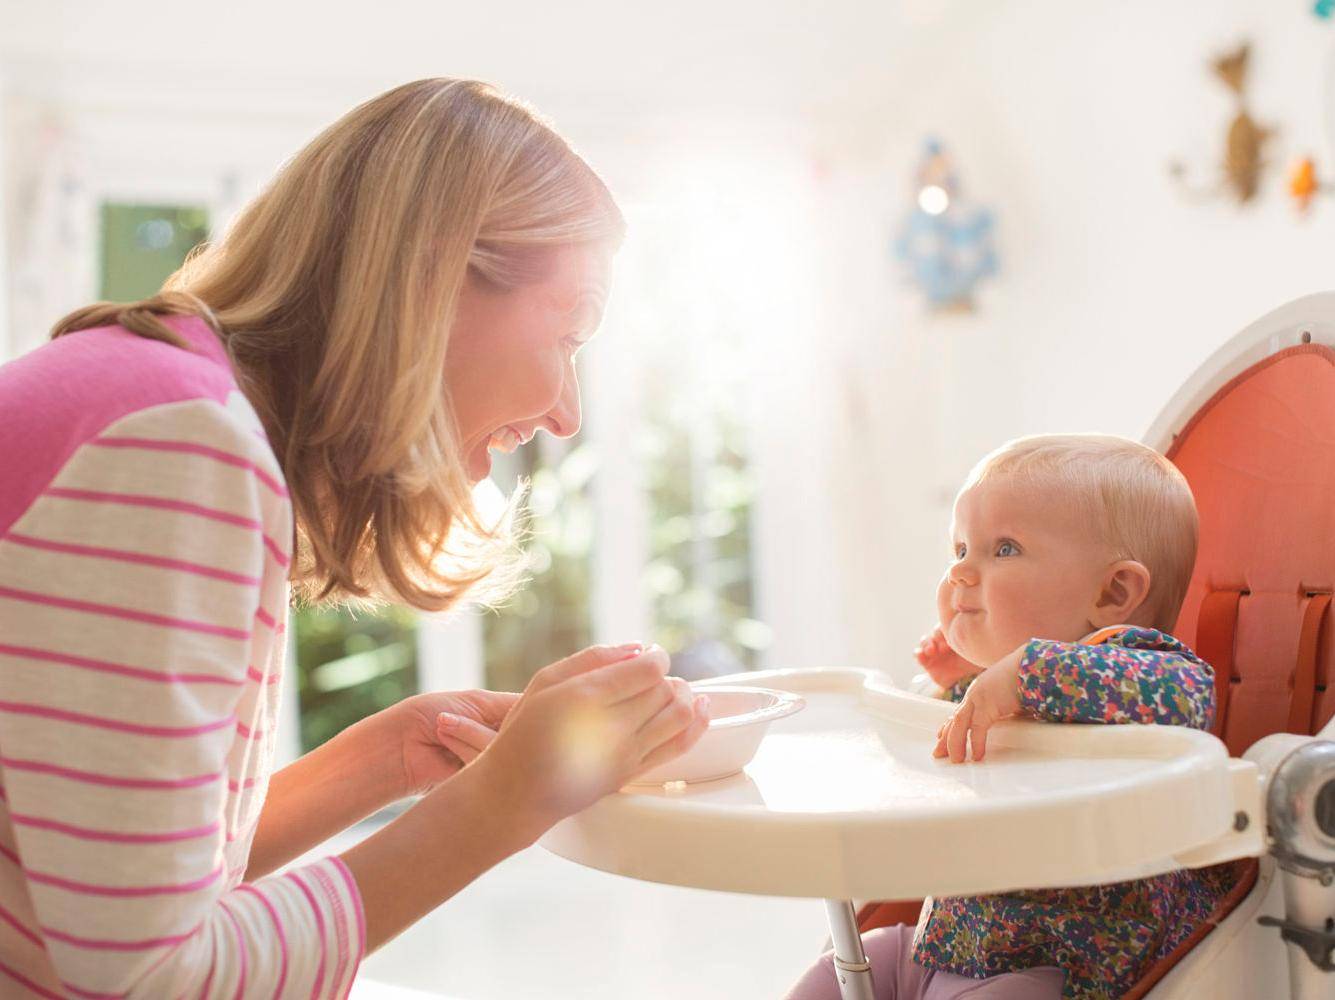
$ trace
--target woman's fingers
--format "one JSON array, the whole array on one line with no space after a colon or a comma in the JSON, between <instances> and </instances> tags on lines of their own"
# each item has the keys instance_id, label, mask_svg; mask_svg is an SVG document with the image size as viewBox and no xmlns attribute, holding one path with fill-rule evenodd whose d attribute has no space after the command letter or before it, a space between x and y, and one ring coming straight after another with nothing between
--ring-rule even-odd
<instances>
[{"instance_id":1,"label":"woman's fingers","mask_svg":"<svg viewBox=\"0 0 1335 1000\"><path fill-rule=\"evenodd\" d=\"M467 765L478 756L479 752L467 744L447 736L441 736L440 740L441 746L459 759L461 765Z\"/></svg>"},{"instance_id":2,"label":"woman's fingers","mask_svg":"<svg viewBox=\"0 0 1335 1000\"><path fill-rule=\"evenodd\" d=\"M689 701L689 686L679 678L665 677L659 682L639 693L615 704L612 709L617 712L626 732L633 733L639 730L661 711L672 704L674 700L684 697Z\"/></svg>"},{"instance_id":3,"label":"woman's fingers","mask_svg":"<svg viewBox=\"0 0 1335 1000\"><path fill-rule=\"evenodd\" d=\"M662 683L670 668L670 661L666 652L659 647L654 646L639 655L589 671L574 681L586 687L595 700L605 705L614 705L635 697Z\"/></svg>"},{"instance_id":4,"label":"woman's fingers","mask_svg":"<svg viewBox=\"0 0 1335 1000\"><path fill-rule=\"evenodd\" d=\"M640 727L636 737L642 753L649 753L662 744L676 736L692 724L697 714L704 712L707 718L708 698L703 695L695 696L687 684L678 678L671 678L672 692L668 701Z\"/></svg>"},{"instance_id":5,"label":"woman's fingers","mask_svg":"<svg viewBox=\"0 0 1335 1000\"><path fill-rule=\"evenodd\" d=\"M674 759L689 750L706 730L709 724L707 702L696 702L692 719L686 728L667 741L650 750L641 760L641 765L637 773L641 773L664 762Z\"/></svg>"},{"instance_id":6,"label":"woman's fingers","mask_svg":"<svg viewBox=\"0 0 1335 1000\"><path fill-rule=\"evenodd\" d=\"M630 643L619 646L592 646L541 669L534 676L528 687L530 691L541 690L577 676L635 657L645 650L641 643Z\"/></svg>"},{"instance_id":7,"label":"woman's fingers","mask_svg":"<svg viewBox=\"0 0 1335 1000\"><path fill-rule=\"evenodd\" d=\"M500 692L485 690L475 690L466 693L467 703L476 707L479 720L493 729L498 729L500 724L519 700L520 694L512 692Z\"/></svg>"},{"instance_id":8,"label":"woman's fingers","mask_svg":"<svg viewBox=\"0 0 1335 1000\"><path fill-rule=\"evenodd\" d=\"M496 731L470 718L450 713L440 713L437 718L437 738L454 753L455 747L445 743L447 738L453 743L467 746L473 750L473 756L485 749L496 737Z\"/></svg>"}]
</instances>

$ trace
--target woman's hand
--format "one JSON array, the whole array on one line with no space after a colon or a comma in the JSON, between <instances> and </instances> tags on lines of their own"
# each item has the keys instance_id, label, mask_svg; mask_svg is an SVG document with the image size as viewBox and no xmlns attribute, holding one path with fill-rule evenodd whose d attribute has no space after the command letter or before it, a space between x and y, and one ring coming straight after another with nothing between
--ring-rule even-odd
<instances>
[{"instance_id":1,"label":"woman's hand","mask_svg":"<svg viewBox=\"0 0 1335 1000\"><path fill-rule=\"evenodd\" d=\"M382 738L398 742L402 767L402 796L425 793L454 774L488 745L519 698L519 694L476 690L458 692L430 692L406 698L371 718Z\"/></svg>"},{"instance_id":2,"label":"woman's hand","mask_svg":"<svg viewBox=\"0 0 1335 1000\"><path fill-rule=\"evenodd\" d=\"M934 683L947 690L966 677L981 672L981 668L960 656L948 643L939 624L931 633L922 637L914 650L915 657Z\"/></svg>"},{"instance_id":3,"label":"woman's hand","mask_svg":"<svg viewBox=\"0 0 1335 1000\"><path fill-rule=\"evenodd\" d=\"M971 685L954 713L939 730L933 756L938 758L948 756L953 763L961 763L966 759L968 747L972 746L973 760L980 761L984 759L988 730L999 720L1019 713L1021 706L1019 695L1019 667L1023 651L1021 647L984 671Z\"/></svg>"},{"instance_id":4,"label":"woman's hand","mask_svg":"<svg viewBox=\"0 0 1335 1000\"><path fill-rule=\"evenodd\" d=\"M660 647L643 650L637 645L621 647L592 647L537 672L497 735L473 765L485 771L498 799L521 807L537 833L625 785L634 776L691 748L708 726L707 697L694 696L685 681L666 677L670 660Z\"/></svg>"}]
</instances>

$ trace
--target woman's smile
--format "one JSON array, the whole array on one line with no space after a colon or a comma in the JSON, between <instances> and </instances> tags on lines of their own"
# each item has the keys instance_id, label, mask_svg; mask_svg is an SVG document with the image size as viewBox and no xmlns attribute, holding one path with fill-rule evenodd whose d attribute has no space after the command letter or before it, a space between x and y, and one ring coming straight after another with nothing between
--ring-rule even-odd
<instances>
[{"instance_id":1,"label":"woman's smile","mask_svg":"<svg viewBox=\"0 0 1335 1000\"><path fill-rule=\"evenodd\" d=\"M494 432L491 437L488 446L488 451L498 451L505 454L510 454L529 441L533 435L531 431L527 436L512 426L505 426Z\"/></svg>"}]
</instances>

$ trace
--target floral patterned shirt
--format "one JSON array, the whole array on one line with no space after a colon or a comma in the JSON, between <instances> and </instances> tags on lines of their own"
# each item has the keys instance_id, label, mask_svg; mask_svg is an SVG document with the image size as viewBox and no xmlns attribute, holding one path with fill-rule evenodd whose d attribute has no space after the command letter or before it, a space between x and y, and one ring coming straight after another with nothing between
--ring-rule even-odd
<instances>
[{"instance_id":1,"label":"floral patterned shirt","mask_svg":"<svg viewBox=\"0 0 1335 1000\"><path fill-rule=\"evenodd\" d=\"M1063 997L1087 1000L1120 997L1157 958L1171 951L1207 918L1235 879L1233 865L1196 870L1181 870L1146 879L1090 887L1017 891L985 896L927 899L915 936L913 959L925 967L978 978L1045 965L1061 967L1066 973ZM1173 636L1142 627L1120 627L1095 633L1078 644L1034 639L1026 645L1019 672L1020 698L1024 713L1045 721L1119 724L1151 723L1209 728L1215 706L1213 669ZM969 683L966 679L949 691L952 700L960 700Z\"/></svg>"}]
</instances>

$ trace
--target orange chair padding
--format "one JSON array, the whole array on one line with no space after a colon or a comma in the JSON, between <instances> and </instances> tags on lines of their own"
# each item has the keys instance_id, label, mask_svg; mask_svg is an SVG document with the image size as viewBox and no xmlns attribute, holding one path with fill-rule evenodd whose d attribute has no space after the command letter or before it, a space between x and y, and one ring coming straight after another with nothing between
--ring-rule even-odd
<instances>
[{"instance_id":1,"label":"orange chair padding","mask_svg":"<svg viewBox=\"0 0 1335 1000\"><path fill-rule=\"evenodd\" d=\"M1335 714L1335 691L1331 687L1333 654L1327 621L1335 582L1335 350L1309 343L1280 351L1235 377L1214 394L1174 438L1167 454L1191 484L1200 514L1200 544L1196 565L1175 633L1215 667L1217 700L1213 730L1238 757L1260 738L1278 732L1316 734ZM1248 895L1258 875L1256 859L1234 861L1238 875L1233 889L1196 933L1154 964L1126 997L1140 999ZM916 921L922 901L865 904L858 912L859 930Z\"/></svg>"},{"instance_id":2,"label":"orange chair padding","mask_svg":"<svg viewBox=\"0 0 1335 1000\"><path fill-rule=\"evenodd\" d=\"M1275 732L1314 733L1335 713L1335 701L1327 691L1331 649L1323 627L1335 577L1335 350L1311 344L1288 348L1251 367L1221 388L1178 433L1167 453L1190 482L1200 514L1200 545L1194 573L1175 632L1216 666L1217 707L1215 729L1236 757L1258 740Z\"/></svg>"}]
</instances>

